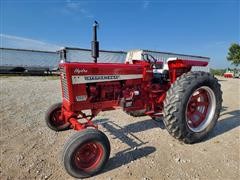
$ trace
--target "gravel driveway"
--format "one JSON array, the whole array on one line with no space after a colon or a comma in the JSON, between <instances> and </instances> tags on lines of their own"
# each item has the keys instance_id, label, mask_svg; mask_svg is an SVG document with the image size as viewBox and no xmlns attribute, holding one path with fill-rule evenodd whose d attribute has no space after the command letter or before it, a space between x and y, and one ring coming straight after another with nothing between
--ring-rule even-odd
<instances>
[{"instance_id":1,"label":"gravel driveway","mask_svg":"<svg viewBox=\"0 0 240 180\"><path fill-rule=\"evenodd\" d=\"M101 130L107 134L111 143L111 157L103 172L89 179L146 179L144 180L156 179L240 179L240 79L226 79L220 78L223 94L223 107L219 121L216 127L209 137L202 142L196 144L190 145L183 144L172 138L165 129L162 122L156 122L147 117L134 118L119 110L101 113L95 120L99 125ZM58 180L65 179L72 179L64 170L61 163L61 152L65 143L74 132L73 130L57 133L52 131L46 127L44 120L45 112L50 105L61 100L61 96L60 81L55 77L35 77L19 76L12 77L0 76L0 101L1 133L0 146L1 150L0 173L0 179L54 179Z\"/></svg>"}]
</instances>

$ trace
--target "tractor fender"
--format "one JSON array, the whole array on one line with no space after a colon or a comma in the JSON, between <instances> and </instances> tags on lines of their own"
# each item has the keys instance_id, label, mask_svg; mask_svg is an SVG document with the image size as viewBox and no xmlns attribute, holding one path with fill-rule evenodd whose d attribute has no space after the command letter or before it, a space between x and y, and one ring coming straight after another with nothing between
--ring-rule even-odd
<instances>
[{"instance_id":1,"label":"tractor fender","mask_svg":"<svg viewBox=\"0 0 240 180\"><path fill-rule=\"evenodd\" d=\"M167 62L169 71L170 82L173 83L177 78L183 74L188 72L191 71L192 67L195 66L206 66L208 65L208 61L192 60L188 59L172 58L168 58Z\"/></svg>"}]
</instances>

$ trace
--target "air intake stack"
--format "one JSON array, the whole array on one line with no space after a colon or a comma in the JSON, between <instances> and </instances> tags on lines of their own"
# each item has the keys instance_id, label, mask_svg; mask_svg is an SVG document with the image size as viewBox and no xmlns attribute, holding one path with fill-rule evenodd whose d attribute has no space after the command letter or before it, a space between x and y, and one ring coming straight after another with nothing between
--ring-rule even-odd
<instances>
[{"instance_id":1,"label":"air intake stack","mask_svg":"<svg viewBox=\"0 0 240 180\"><path fill-rule=\"evenodd\" d=\"M97 21L95 21L93 27L93 41L91 42L92 50L92 56L94 59L94 63L97 63L97 59L99 56L99 42L97 40L97 31L98 25L99 25Z\"/></svg>"}]
</instances>

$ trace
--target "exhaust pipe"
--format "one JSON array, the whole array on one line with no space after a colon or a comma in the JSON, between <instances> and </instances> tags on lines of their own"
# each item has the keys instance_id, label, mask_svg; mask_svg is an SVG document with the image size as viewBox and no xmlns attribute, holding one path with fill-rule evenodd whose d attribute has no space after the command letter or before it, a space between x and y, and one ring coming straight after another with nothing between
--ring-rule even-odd
<instances>
[{"instance_id":1,"label":"exhaust pipe","mask_svg":"<svg viewBox=\"0 0 240 180\"><path fill-rule=\"evenodd\" d=\"M99 25L97 21L94 21L93 30L93 41L91 42L92 56L94 60L94 63L97 63L97 59L99 56L99 42L97 40L97 31L98 25Z\"/></svg>"}]
</instances>

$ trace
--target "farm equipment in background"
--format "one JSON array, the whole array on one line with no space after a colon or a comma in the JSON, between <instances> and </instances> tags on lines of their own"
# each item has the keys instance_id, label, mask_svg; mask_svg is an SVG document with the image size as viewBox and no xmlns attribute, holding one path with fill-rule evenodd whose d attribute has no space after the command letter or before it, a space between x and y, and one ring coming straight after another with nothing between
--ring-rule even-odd
<instances>
[{"instance_id":1,"label":"farm equipment in background","mask_svg":"<svg viewBox=\"0 0 240 180\"><path fill-rule=\"evenodd\" d=\"M234 76L234 72L229 69L227 69L223 76L226 78L233 78Z\"/></svg>"},{"instance_id":2,"label":"farm equipment in background","mask_svg":"<svg viewBox=\"0 0 240 180\"><path fill-rule=\"evenodd\" d=\"M226 78L239 78L240 76L240 70L239 69L235 69L231 70L230 68L227 68L226 71L223 76Z\"/></svg>"},{"instance_id":3,"label":"farm equipment in background","mask_svg":"<svg viewBox=\"0 0 240 180\"><path fill-rule=\"evenodd\" d=\"M191 72L191 66L206 66L209 62L188 59L172 58L168 59L167 62L158 61L147 54L142 54L142 60L132 60L123 64L117 63L97 63L99 48L97 37L97 22L93 27L92 55L94 59L94 63L64 62L59 63L62 91L62 102L55 104L49 108L46 114L46 122L49 128L56 131L71 129L78 131L66 144L63 154L63 163L66 170L72 177L81 178L92 176L102 170L109 158L110 152L110 144L108 138L103 132L99 131L97 125L92 122L93 118L97 116L99 112L113 110L120 107L127 113L133 116L146 115L155 118L163 116L163 121L169 133L175 138L186 143L193 143L202 140L212 130L216 123L219 116L222 104L222 93L217 79L207 72Z\"/></svg>"}]
</instances>

